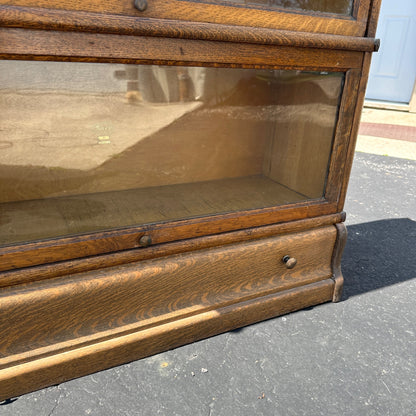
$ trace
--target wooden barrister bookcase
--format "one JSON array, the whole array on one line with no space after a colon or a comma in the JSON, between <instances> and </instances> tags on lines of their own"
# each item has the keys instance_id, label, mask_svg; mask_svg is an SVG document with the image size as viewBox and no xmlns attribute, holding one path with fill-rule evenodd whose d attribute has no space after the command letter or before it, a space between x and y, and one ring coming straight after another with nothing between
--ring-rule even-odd
<instances>
[{"instance_id":1,"label":"wooden barrister bookcase","mask_svg":"<svg viewBox=\"0 0 416 416\"><path fill-rule=\"evenodd\" d=\"M222 0L112 0L106 1L16 0L0 1L1 153L0 165L0 400L150 355L229 330L317 304L340 299L343 279L339 265L346 238L343 208L371 56L378 46L374 38L380 0Z\"/></svg>"}]
</instances>

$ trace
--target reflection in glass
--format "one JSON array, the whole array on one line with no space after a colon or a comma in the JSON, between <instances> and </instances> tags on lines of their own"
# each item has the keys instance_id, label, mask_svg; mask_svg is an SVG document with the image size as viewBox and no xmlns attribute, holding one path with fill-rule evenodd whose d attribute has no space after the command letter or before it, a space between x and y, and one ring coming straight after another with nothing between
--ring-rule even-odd
<instances>
[{"instance_id":1,"label":"reflection in glass","mask_svg":"<svg viewBox=\"0 0 416 416\"><path fill-rule=\"evenodd\" d=\"M207 2L220 3L249 6L262 6L268 8L280 8L295 9L305 11L309 11L333 13L344 15L351 15L352 12L353 0L206 0Z\"/></svg>"},{"instance_id":2,"label":"reflection in glass","mask_svg":"<svg viewBox=\"0 0 416 416\"><path fill-rule=\"evenodd\" d=\"M273 70L148 66L108 64L0 61L1 110L0 154L0 245L173 220L268 207L319 198L323 196L344 74Z\"/></svg>"}]
</instances>

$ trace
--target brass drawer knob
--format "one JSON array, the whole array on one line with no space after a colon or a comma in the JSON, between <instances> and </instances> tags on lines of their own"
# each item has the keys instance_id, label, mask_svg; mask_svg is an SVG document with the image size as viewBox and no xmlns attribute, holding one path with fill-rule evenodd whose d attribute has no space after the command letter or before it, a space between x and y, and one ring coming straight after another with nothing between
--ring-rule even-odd
<instances>
[{"instance_id":1,"label":"brass drawer knob","mask_svg":"<svg viewBox=\"0 0 416 416\"><path fill-rule=\"evenodd\" d=\"M139 242L140 246L145 247L147 247L152 244L152 240L150 236L148 235L142 235L144 236L140 237Z\"/></svg>"},{"instance_id":2,"label":"brass drawer knob","mask_svg":"<svg viewBox=\"0 0 416 416\"><path fill-rule=\"evenodd\" d=\"M291 269L295 267L297 263L297 259L289 256L290 255L285 255L282 259L282 260L285 264L287 269Z\"/></svg>"},{"instance_id":3,"label":"brass drawer knob","mask_svg":"<svg viewBox=\"0 0 416 416\"><path fill-rule=\"evenodd\" d=\"M146 10L148 5L147 0L135 0L134 3L135 8L142 12Z\"/></svg>"}]
</instances>

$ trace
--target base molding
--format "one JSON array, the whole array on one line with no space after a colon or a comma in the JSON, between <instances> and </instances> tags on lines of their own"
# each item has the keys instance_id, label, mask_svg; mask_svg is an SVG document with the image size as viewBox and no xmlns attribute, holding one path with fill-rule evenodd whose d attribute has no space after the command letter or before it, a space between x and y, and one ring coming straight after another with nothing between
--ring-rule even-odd
<instances>
[{"instance_id":1,"label":"base molding","mask_svg":"<svg viewBox=\"0 0 416 416\"><path fill-rule=\"evenodd\" d=\"M145 357L240 327L321 303L331 301L335 284L331 278L305 286L293 289L281 293L273 294L215 310L209 311L152 328L72 350L8 368L0 370L0 401L9 398L75 378Z\"/></svg>"},{"instance_id":2,"label":"base molding","mask_svg":"<svg viewBox=\"0 0 416 416\"><path fill-rule=\"evenodd\" d=\"M345 226L336 224L293 233L266 237L108 268L43 280L2 288L0 294L0 318L0 333L6 334L0 342L0 401L168 350L189 343L284 314L322 303L339 300L342 287L340 261L346 237ZM288 265L284 259L289 257L292 264Z\"/></svg>"}]
</instances>

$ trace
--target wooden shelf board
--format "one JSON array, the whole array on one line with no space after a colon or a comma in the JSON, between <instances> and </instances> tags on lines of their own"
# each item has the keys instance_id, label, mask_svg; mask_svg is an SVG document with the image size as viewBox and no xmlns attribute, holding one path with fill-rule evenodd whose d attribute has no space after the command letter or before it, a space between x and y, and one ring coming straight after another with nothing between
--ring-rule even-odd
<instances>
[{"instance_id":1,"label":"wooden shelf board","mask_svg":"<svg viewBox=\"0 0 416 416\"><path fill-rule=\"evenodd\" d=\"M206 216L213 214L268 207L303 201L308 198L281 185L264 176L259 175L210 181L116 191L46 199L4 203L0 205L1 218L0 229L0 244L8 244L118 228Z\"/></svg>"}]
</instances>

